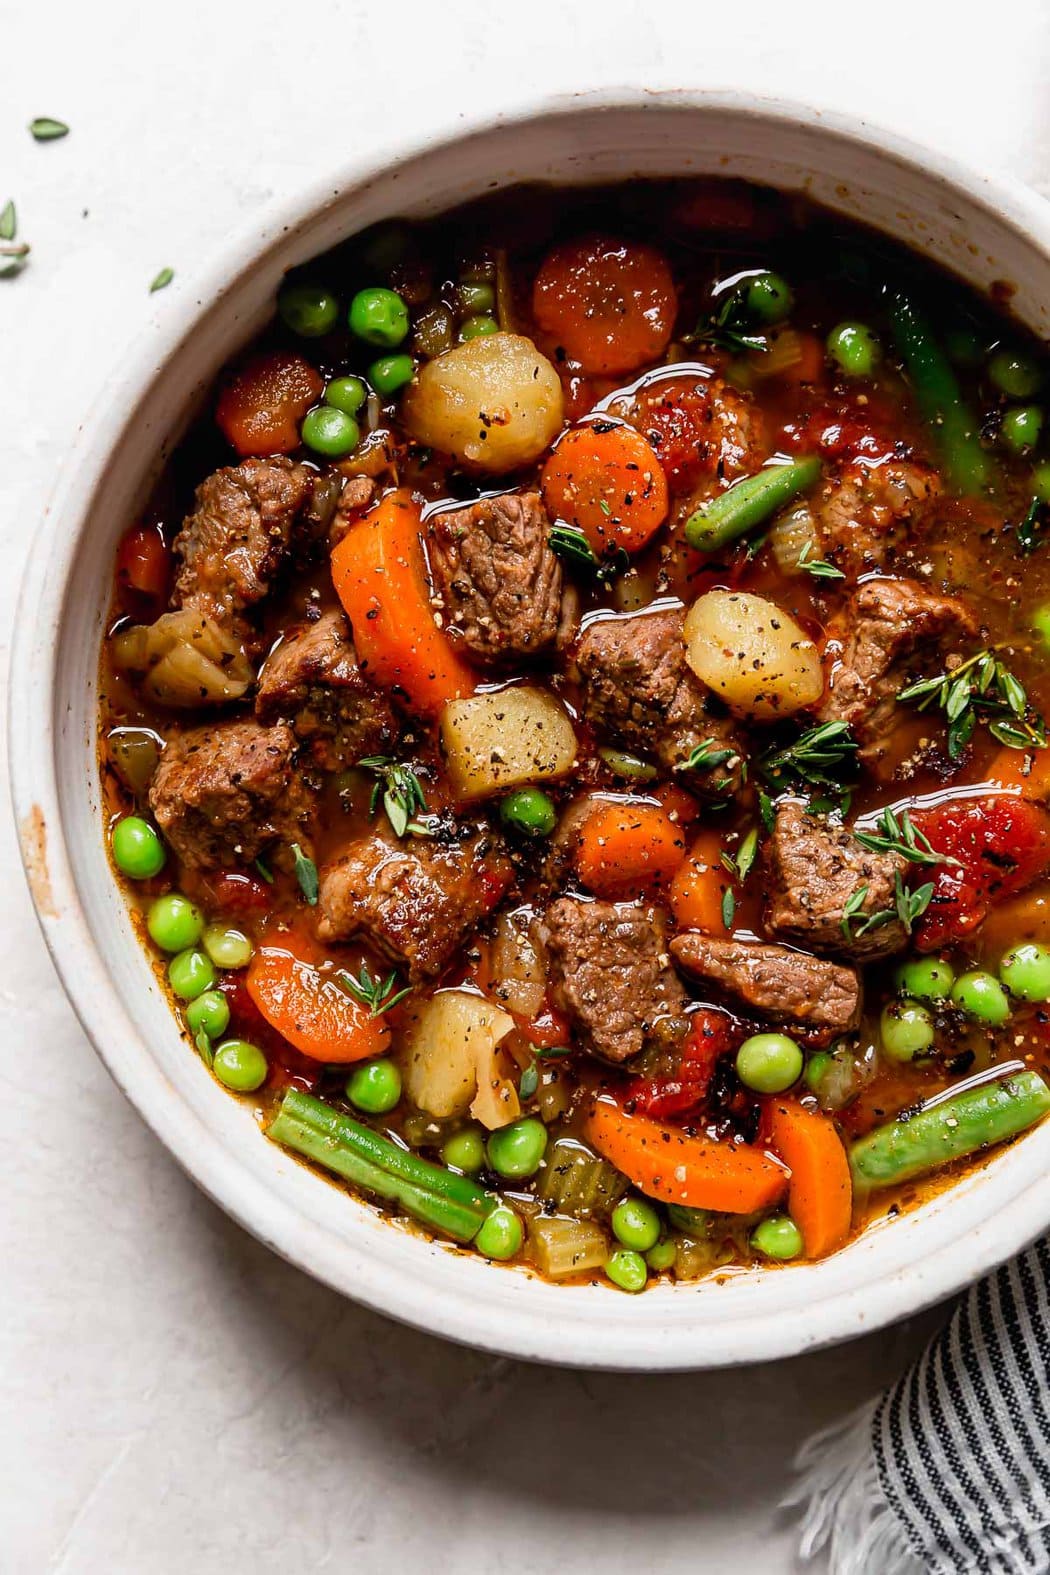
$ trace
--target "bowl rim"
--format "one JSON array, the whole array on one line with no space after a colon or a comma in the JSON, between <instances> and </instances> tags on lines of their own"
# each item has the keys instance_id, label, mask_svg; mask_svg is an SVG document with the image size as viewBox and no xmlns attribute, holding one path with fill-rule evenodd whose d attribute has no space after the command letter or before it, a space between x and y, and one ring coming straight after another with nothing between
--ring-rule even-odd
<instances>
[{"instance_id":1,"label":"bowl rim","mask_svg":"<svg viewBox=\"0 0 1050 1575\"><path fill-rule=\"evenodd\" d=\"M9 689L10 784L23 865L37 917L60 981L88 1038L115 1082L187 1174L239 1224L291 1262L355 1300L415 1327L494 1353L583 1367L660 1371L687 1370L777 1358L869 1332L941 1299L1021 1249L1050 1224L1050 1189L1042 1184L1043 1165L1016 1166L1011 1185L991 1189L995 1229L976 1229L967 1254L954 1251L954 1240L865 1290L865 1301L846 1291L822 1300L818 1330L812 1303L772 1325L768 1316L745 1321L703 1349L687 1348L659 1318L636 1317L652 1298L622 1299L649 1334L643 1361L639 1341L622 1341L615 1321L602 1328L562 1331L540 1312L521 1311L495 1328L493 1313L464 1290L429 1289L425 1300L407 1297L398 1275L384 1267L352 1282L303 1225L293 1200L270 1193L260 1203L238 1158L225 1150L178 1101L123 1013L122 1002L80 908L61 811L55 729L56 655L69 576L47 572L64 533L74 524L78 541L96 491L114 460L129 414L204 316L292 233L340 195L419 155L441 155L460 142L530 122L599 112L705 110L778 126L813 129L839 143L878 153L947 190L955 190L1050 256L1050 203L1011 176L983 173L867 119L745 90L652 90L626 85L570 94L528 95L501 112L454 116L438 134L418 134L377 147L310 182L236 229L178 307L155 319L91 417L80 425L54 485L46 514L28 553L15 613Z\"/></svg>"}]
</instances>

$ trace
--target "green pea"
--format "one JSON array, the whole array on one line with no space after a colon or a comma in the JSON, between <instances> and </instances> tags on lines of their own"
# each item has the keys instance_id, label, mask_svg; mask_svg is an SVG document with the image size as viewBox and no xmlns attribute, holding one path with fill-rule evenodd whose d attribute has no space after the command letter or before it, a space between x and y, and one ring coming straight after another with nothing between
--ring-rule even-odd
<instances>
[{"instance_id":1,"label":"green pea","mask_svg":"<svg viewBox=\"0 0 1050 1575\"><path fill-rule=\"evenodd\" d=\"M490 315L481 314L467 317L460 325L458 338L463 342L479 337L485 337L499 332L499 325L495 318Z\"/></svg>"},{"instance_id":2,"label":"green pea","mask_svg":"<svg viewBox=\"0 0 1050 1575\"><path fill-rule=\"evenodd\" d=\"M797 1081L803 1071L803 1054L797 1043L787 1036L779 1033L759 1033L748 1038L741 1045L736 1056L736 1071L741 1083L750 1090L762 1093L777 1093L785 1091Z\"/></svg>"},{"instance_id":3,"label":"green pea","mask_svg":"<svg viewBox=\"0 0 1050 1575\"><path fill-rule=\"evenodd\" d=\"M895 975L895 981L898 989L902 994L919 1001L932 1001L948 999L955 978L954 971L949 964L938 958L927 957L909 961L898 968Z\"/></svg>"},{"instance_id":4,"label":"green pea","mask_svg":"<svg viewBox=\"0 0 1050 1575\"><path fill-rule=\"evenodd\" d=\"M481 1254L490 1259L505 1262L520 1252L523 1242L523 1226L519 1215L509 1206L498 1204L484 1220L474 1240L474 1245Z\"/></svg>"},{"instance_id":5,"label":"green pea","mask_svg":"<svg viewBox=\"0 0 1050 1575\"><path fill-rule=\"evenodd\" d=\"M1042 503L1050 503L1050 460L1044 460L1033 467L1032 476L1032 483L1033 491Z\"/></svg>"},{"instance_id":6,"label":"green pea","mask_svg":"<svg viewBox=\"0 0 1050 1575\"><path fill-rule=\"evenodd\" d=\"M390 348L396 347L403 341L409 331L409 314L406 304L396 292L383 287L371 287L358 292L351 302L348 320L351 331L359 338L370 344Z\"/></svg>"},{"instance_id":7,"label":"green pea","mask_svg":"<svg viewBox=\"0 0 1050 1575\"><path fill-rule=\"evenodd\" d=\"M253 1092L263 1084L268 1074L267 1060L261 1049L249 1042L237 1039L224 1041L215 1051L213 1062L213 1070L217 1078L227 1087L237 1092Z\"/></svg>"},{"instance_id":8,"label":"green pea","mask_svg":"<svg viewBox=\"0 0 1050 1575\"><path fill-rule=\"evenodd\" d=\"M951 1001L966 1014L993 1025L1004 1023L1010 1014L1009 1002L998 980L988 972L976 970L960 975L951 991Z\"/></svg>"},{"instance_id":9,"label":"green pea","mask_svg":"<svg viewBox=\"0 0 1050 1575\"><path fill-rule=\"evenodd\" d=\"M774 324L788 317L794 305L794 297L790 286L783 277L771 271L765 271L749 279L744 287L744 299L747 310L755 318L765 323Z\"/></svg>"},{"instance_id":10,"label":"green pea","mask_svg":"<svg viewBox=\"0 0 1050 1575\"><path fill-rule=\"evenodd\" d=\"M1002 959L999 966L999 977L1011 995L1023 1000L1034 1002L1050 1002L1050 948L1036 943L1023 943L1011 949Z\"/></svg>"},{"instance_id":11,"label":"green pea","mask_svg":"<svg viewBox=\"0 0 1050 1575\"><path fill-rule=\"evenodd\" d=\"M126 816L117 822L111 833L111 844L114 861L122 873L135 880L144 880L156 876L165 865L166 851L159 835L153 826L139 816Z\"/></svg>"},{"instance_id":12,"label":"green pea","mask_svg":"<svg viewBox=\"0 0 1050 1575\"><path fill-rule=\"evenodd\" d=\"M1050 604L1044 604L1033 612L1030 619L1030 623L1033 630L1040 638L1046 646L1050 647Z\"/></svg>"},{"instance_id":13,"label":"green pea","mask_svg":"<svg viewBox=\"0 0 1050 1575\"><path fill-rule=\"evenodd\" d=\"M208 926L203 935L203 947L216 966L226 969L238 969L246 967L251 960L254 950L251 940L237 928L217 924Z\"/></svg>"},{"instance_id":14,"label":"green pea","mask_svg":"<svg viewBox=\"0 0 1050 1575\"><path fill-rule=\"evenodd\" d=\"M350 453L357 446L360 436L359 426L355 419L343 411L328 404L322 404L309 411L303 421L301 429L302 442L314 452L328 458L337 459Z\"/></svg>"},{"instance_id":15,"label":"green pea","mask_svg":"<svg viewBox=\"0 0 1050 1575\"><path fill-rule=\"evenodd\" d=\"M622 1245L641 1253L651 1250L658 1242L661 1230L660 1216L654 1207L643 1198L625 1198L614 1209L611 1218L612 1231Z\"/></svg>"},{"instance_id":16,"label":"green pea","mask_svg":"<svg viewBox=\"0 0 1050 1575\"><path fill-rule=\"evenodd\" d=\"M638 1252L624 1248L613 1252L605 1263L605 1272L611 1282L620 1289L632 1294L642 1291L647 1283L648 1269L645 1258Z\"/></svg>"},{"instance_id":17,"label":"green pea","mask_svg":"<svg viewBox=\"0 0 1050 1575\"><path fill-rule=\"evenodd\" d=\"M350 416L355 416L368 398L368 386L361 378L354 376L345 376L330 380L324 392L324 402Z\"/></svg>"},{"instance_id":18,"label":"green pea","mask_svg":"<svg viewBox=\"0 0 1050 1575\"><path fill-rule=\"evenodd\" d=\"M489 282L465 280L460 282L457 288L457 297L460 308L466 314L491 314L495 308L496 300L494 288Z\"/></svg>"},{"instance_id":19,"label":"green pea","mask_svg":"<svg viewBox=\"0 0 1050 1575\"><path fill-rule=\"evenodd\" d=\"M547 1144L548 1134L542 1122L534 1117L527 1117L491 1132L487 1144L487 1153L490 1166L498 1174L506 1178L526 1178L534 1175L542 1163Z\"/></svg>"},{"instance_id":20,"label":"green pea","mask_svg":"<svg viewBox=\"0 0 1050 1575\"><path fill-rule=\"evenodd\" d=\"M933 1020L928 1010L917 1001L905 999L892 1002L883 1009L880 1019L880 1044L884 1055L896 1062L908 1062L930 1050L933 1046L935 1035Z\"/></svg>"},{"instance_id":21,"label":"green pea","mask_svg":"<svg viewBox=\"0 0 1050 1575\"><path fill-rule=\"evenodd\" d=\"M835 1060L828 1051L819 1051L810 1056L806 1062L804 1074L804 1081L807 1088L810 1092L816 1095L820 1092L825 1078L831 1070Z\"/></svg>"},{"instance_id":22,"label":"green pea","mask_svg":"<svg viewBox=\"0 0 1050 1575\"><path fill-rule=\"evenodd\" d=\"M674 1239L668 1238L654 1245L645 1255L648 1266L655 1272L664 1272L668 1270L674 1265L678 1253Z\"/></svg>"},{"instance_id":23,"label":"green pea","mask_svg":"<svg viewBox=\"0 0 1050 1575\"><path fill-rule=\"evenodd\" d=\"M867 378L871 377L881 358L881 347L877 338L867 325L857 322L842 322L828 333L826 344L828 353L847 376Z\"/></svg>"},{"instance_id":24,"label":"green pea","mask_svg":"<svg viewBox=\"0 0 1050 1575\"><path fill-rule=\"evenodd\" d=\"M186 1008L185 1019L188 1028L195 1035L203 1030L211 1040L218 1038L227 1030L230 1019L230 1007L225 995L220 990L207 990L189 1003Z\"/></svg>"},{"instance_id":25,"label":"green pea","mask_svg":"<svg viewBox=\"0 0 1050 1575\"><path fill-rule=\"evenodd\" d=\"M1015 407L1004 413L1000 425L1000 437L1006 447L1015 454L1022 455L1028 452L1038 444L1041 435L1044 419L1044 412L1037 405Z\"/></svg>"},{"instance_id":26,"label":"green pea","mask_svg":"<svg viewBox=\"0 0 1050 1575\"><path fill-rule=\"evenodd\" d=\"M512 792L503 799L500 805L500 818L504 826L521 834L532 837L546 837L553 831L557 823L557 811L551 799L537 788L527 787Z\"/></svg>"},{"instance_id":27,"label":"green pea","mask_svg":"<svg viewBox=\"0 0 1050 1575\"><path fill-rule=\"evenodd\" d=\"M803 1242L800 1229L788 1215L774 1215L760 1222L750 1237L750 1244L755 1251L768 1258L779 1261L787 1261L800 1256L803 1251Z\"/></svg>"},{"instance_id":28,"label":"green pea","mask_svg":"<svg viewBox=\"0 0 1050 1575\"><path fill-rule=\"evenodd\" d=\"M1042 371L1031 356L1024 353L1002 349L994 353L988 362L988 373L993 383L1010 398L1026 399L1037 393L1042 383Z\"/></svg>"},{"instance_id":29,"label":"green pea","mask_svg":"<svg viewBox=\"0 0 1050 1575\"><path fill-rule=\"evenodd\" d=\"M196 949L188 949L173 956L168 967L168 980L176 996L185 1001L190 1001L215 986L217 979L215 967L204 952Z\"/></svg>"},{"instance_id":30,"label":"green pea","mask_svg":"<svg viewBox=\"0 0 1050 1575\"><path fill-rule=\"evenodd\" d=\"M449 1137L443 1146L441 1153L444 1165L467 1174L473 1174L482 1169L485 1161L485 1147L483 1134L477 1127L467 1127Z\"/></svg>"},{"instance_id":31,"label":"green pea","mask_svg":"<svg viewBox=\"0 0 1050 1575\"><path fill-rule=\"evenodd\" d=\"M339 304L335 295L316 283L295 282L284 285L278 294L277 303L279 315L290 330L300 336L309 338L320 337L328 333L335 327L339 313Z\"/></svg>"},{"instance_id":32,"label":"green pea","mask_svg":"<svg viewBox=\"0 0 1050 1575\"><path fill-rule=\"evenodd\" d=\"M346 1082L346 1095L349 1101L359 1109L370 1114L383 1114L393 1110L400 1101L402 1090L402 1078L398 1068L394 1062L386 1059L378 1059L356 1067Z\"/></svg>"},{"instance_id":33,"label":"green pea","mask_svg":"<svg viewBox=\"0 0 1050 1575\"><path fill-rule=\"evenodd\" d=\"M203 916L200 911L190 900L178 893L169 893L156 899L149 908L146 921L148 933L159 948L169 953L180 952L194 946L201 936L204 926Z\"/></svg>"},{"instance_id":34,"label":"green pea","mask_svg":"<svg viewBox=\"0 0 1050 1575\"><path fill-rule=\"evenodd\" d=\"M383 357L372 363L368 370L368 378L377 393L381 395L390 395L411 381L415 370L415 363L410 355L404 353Z\"/></svg>"}]
</instances>

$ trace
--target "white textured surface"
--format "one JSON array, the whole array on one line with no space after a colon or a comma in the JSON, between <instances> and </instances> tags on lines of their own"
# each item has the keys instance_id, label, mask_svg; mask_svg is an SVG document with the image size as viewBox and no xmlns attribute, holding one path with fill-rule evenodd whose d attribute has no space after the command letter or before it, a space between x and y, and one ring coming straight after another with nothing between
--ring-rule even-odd
<instances>
[{"instance_id":1,"label":"white textured surface","mask_svg":"<svg viewBox=\"0 0 1050 1575\"><path fill-rule=\"evenodd\" d=\"M5 1181L0 1223L0 1571L73 1575L216 1575L345 1567L504 1572L678 1570L781 1572L793 1568L791 1527L775 1511L798 1442L894 1375L937 1315L821 1356L732 1374L654 1379L572 1375L485 1358L412 1334L340 1301L245 1238L183 1178L108 1082L63 1000L33 925L5 815L0 846ZM68 436L139 328L167 299L145 291L161 265L177 269L172 291L192 290L195 262L272 198L339 161L348 146L418 124L466 99L496 107L528 92L612 83L746 85L869 114L968 158L1050 187L1050 140L1045 91L1050 25L1043 0L1016 0L1003 27L990 30L986 15L893 1L845 26L846 7L817 0L755 0L745 9L633 0L574 7L531 0L523 33L506 6L380 4L244 0L151 7L123 0L16 7L3 0L0 19L5 86L0 112L0 204L13 195L34 262L17 282L0 281L0 617L6 637L22 554ZM65 142L37 147L23 129L39 113L66 118L74 132Z\"/></svg>"}]
</instances>

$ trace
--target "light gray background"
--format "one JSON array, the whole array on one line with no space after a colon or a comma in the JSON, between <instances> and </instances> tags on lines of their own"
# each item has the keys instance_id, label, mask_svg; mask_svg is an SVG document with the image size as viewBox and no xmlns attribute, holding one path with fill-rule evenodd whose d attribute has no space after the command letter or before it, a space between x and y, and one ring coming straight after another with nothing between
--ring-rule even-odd
<instances>
[{"instance_id":1,"label":"light gray background","mask_svg":"<svg viewBox=\"0 0 1050 1575\"><path fill-rule=\"evenodd\" d=\"M455 1349L356 1309L268 1255L195 1191L111 1086L66 1006L34 927L5 806L0 831L3 1192L0 1198L0 1570L6 1575L225 1575L346 1569L443 1572L738 1571L775 1575L793 1568L794 1530L776 1509L800 1441L887 1382L938 1321L936 1313L831 1353L723 1375L647 1379L540 1370ZM154 0L0 2L0 203L14 196L33 264L16 283L0 281L0 596L4 675L20 564L70 435L151 312L163 313L230 231L362 145L449 120L465 105L499 107L534 92L636 80L650 86L743 85L868 114L988 168L1003 167L1045 189L1050 181L1050 14L1044 0L1014 0L1008 9L885 0L877 7L781 0L714 6L703 0L528 0L518 22L512 4L362 0ZM65 118L74 130L66 141L38 147L23 128L35 114ZM151 298L146 287L164 264L177 270L171 290Z\"/></svg>"}]
</instances>

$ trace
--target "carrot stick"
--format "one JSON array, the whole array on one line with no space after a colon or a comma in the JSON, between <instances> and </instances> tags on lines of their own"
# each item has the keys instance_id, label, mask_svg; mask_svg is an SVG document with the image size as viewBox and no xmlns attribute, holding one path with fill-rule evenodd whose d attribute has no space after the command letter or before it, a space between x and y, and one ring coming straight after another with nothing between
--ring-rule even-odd
<instances>
[{"instance_id":1,"label":"carrot stick","mask_svg":"<svg viewBox=\"0 0 1050 1575\"><path fill-rule=\"evenodd\" d=\"M646 1195L666 1203L744 1214L770 1207L782 1198L789 1174L775 1159L754 1147L714 1141L705 1135L690 1136L680 1129L637 1115L629 1115L611 1103L601 1100L595 1102L585 1120L584 1135L594 1148Z\"/></svg>"},{"instance_id":2,"label":"carrot stick","mask_svg":"<svg viewBox=\"0 0 1050 1575\"><path fill-rule=\"evenodd\" d=\"M608 375L632 371L660 358L670 340L677 309L676 293L668 264L660 253L646 244L593 236L561 244L548 254L535 279L533 294L533 317L542 332L585 373Z\"/></svg>"},{"instance_id":3,"label":"carrot stick","mask_svg":"<svg viewBox=\"0 0 1050 1575\"><path fill-rule=\"evenodd\" d=\"M568 430L544 465L541 484L548 513L581 529L599 558L619 548L629 552L640 551L667 517L669 505L667 481L657 455L645 438L633 428L601 421Z\"/></svg>"},{"instance_id":4,"label":"carrot stick","mask_svg":"<svg viewBox=\"0 0 1050 1575\"><path fill-rule=\"evenodd\" d=\"M328 975L282 948L265 946L256 950L246 975L246 985L251 998L268 1023L305 1055L328 1064L345 1064L383 1054L389 1045L389 1031L384 1017L373 1017L368 1008L358 1003Z\"/></svg>"},{"instance_id":5,"label":"carrot stick","mask_svg":"<svg viewBox=\"0 0 1050 1575\"><path fill-rule=\"evenodd\" d=\"M791 1099L776 1099L767 1106L765 1120L772 1147L791 1170L787 1208L802 1234L806 1256L812 1259L824 1257L842 1245L850 1232L852 1204L852 1186L846 1150L830 1117L807 1109Z\"/></svg>"},{"instance_id":6,"label":"carrot stick","mask_svg":"<svg viewBox=\"0 0 1050 1575\"><path fill-rule=\"evenodd\" d=\"M577 870L582 881L591 890L604 896L628 896L639 891L651 891L668 886L685 855L685 838L681 827L662 806L641 801L625 799L599 801L584 821L580 831L576 859Z\"/></svg>"},{"instance_id":7,"label":"carrot stick","mask_svg":"<svg viewBox=\"0 0 1050 1575\"><path fill-rule=\"evenodd\" d=\"M300 446L300 423L307 412L322 396L324 383L318 372L299 354L285 352L272 352L255 356L233 373L222 390L216 408L216 421L227 440L241 456L289 453Z\"/></svg>"},{"instance_id":8,"label":"carrot stick","mask_svg":"<svg viewBox=\"0 0 1050 1575\"><path fill-rule=\"evenodd\" d=\"M700 832L692 844L686 858L675 873L670 890L670 904L677 926L682 929L696 929L712 935L723 936L728 933L723 916L723 901L732 881L721 862L722 840L718 832L709 829Z\"/></svg>"},{"instance_id":9,"label":"carrot stick","mask_svg":"<svg viewBox=\"0 0 1050 1575\"><path fill-rule=\"evenodd\" d=\"M331 555L333 585L352 625L356 649L363 667L381 684L402 694L413 708L435 717L447 701L474 693L474 674L453 650L441 629L435 624L419 534L420 512L406 490L389 494L348 530Z\"/></svg>"}]
</instances>

